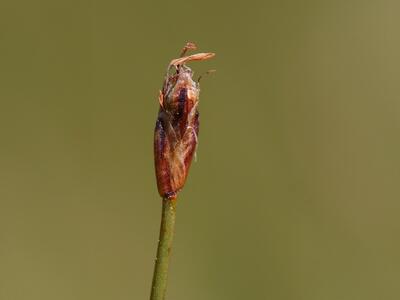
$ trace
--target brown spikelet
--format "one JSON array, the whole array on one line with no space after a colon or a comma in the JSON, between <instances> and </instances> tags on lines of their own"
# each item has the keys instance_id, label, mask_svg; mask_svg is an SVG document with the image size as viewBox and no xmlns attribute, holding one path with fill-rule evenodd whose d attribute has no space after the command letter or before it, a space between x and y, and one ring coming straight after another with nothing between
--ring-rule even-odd
<instances>
[{"instance_id":1,"label":"brown spikelet","mask_svg":"<svg viewBox=\"0 0 400 300\"><path fill-rule=\"evenodd\" d=\"M159 100L160 106L155 128L154 141L154 146L155 164L157 183L159 194L164 198L175 199L179 191L184 186L198 141L197 138L199 130L199 113L197 109L199 98L199 83L192 80L193 73L191 69L184 64L191 61L205 60L213 57L215 53L198 53L193 55L185 56L186 51L196 49L195 43L187 43L183 49L180 57L171 61L169 65L162 89L159 95ZM170 69L175 69L174 73L170 75Z\"/></svg>"}]
</instances>

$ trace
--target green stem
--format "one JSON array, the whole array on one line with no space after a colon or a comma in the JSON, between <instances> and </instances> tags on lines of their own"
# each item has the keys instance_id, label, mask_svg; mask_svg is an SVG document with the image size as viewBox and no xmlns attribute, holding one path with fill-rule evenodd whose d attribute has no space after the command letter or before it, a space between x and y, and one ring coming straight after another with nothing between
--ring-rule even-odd
<instances>
[{"instance_id":1,"label":"green stem","mask_svg":"<svg viewBox=\"0 0 400 300\"><path fill-rule=\"evenodd\" d=\"M168 200L170 199L163 199L162 212L160 231L159 241L158 246L153 277L151 293L150 300L164 300L167 284L167 280L168 270L170 255L174 232L176 211L176 199Z\"/></svg>"}]
</instances>

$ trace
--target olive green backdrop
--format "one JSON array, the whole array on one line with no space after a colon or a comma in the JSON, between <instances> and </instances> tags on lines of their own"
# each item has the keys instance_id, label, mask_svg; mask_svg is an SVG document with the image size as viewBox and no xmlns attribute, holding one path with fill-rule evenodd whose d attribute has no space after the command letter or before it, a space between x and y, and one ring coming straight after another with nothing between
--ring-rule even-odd
<instances>
[{"instance_id":1,"label":"olive green backdrop","mask_svg":"<svg viewBox=\"0 0 400 300\"><path fill-rule=\"evenodd\" d=\"M177 55L187 41L197 42L200 51L215 51L216 59L190 64L197 74L213 68L218 72L203 79L200 102L201 124L198 157L179 200L177 227L167 299L181 300L194 299L355 300L400 299L400 217L400 140L400 36L399 1L245 1L241 2L191 1L2 1L0 7L0 300L69 300L148 299L158 236L161 203L155 185L152 149L153 130L158 108L157 97L168 62Z\"/></svg>"}]
</instances>

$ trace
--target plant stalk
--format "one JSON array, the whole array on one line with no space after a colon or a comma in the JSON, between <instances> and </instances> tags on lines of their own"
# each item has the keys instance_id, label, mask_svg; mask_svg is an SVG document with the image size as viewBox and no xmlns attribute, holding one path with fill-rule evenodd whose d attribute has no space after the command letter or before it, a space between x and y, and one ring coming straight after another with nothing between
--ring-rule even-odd
<instances>
[{"instance_id":1,"label":"plant stalk","mask_svg":"<svg viewBox=\"0 0 400 300\"><path fill-rule=\"evenodd\" d=\"M170 256L174 232L176 213L176 199L168 199L164 198L162 202L162 211L160 231L157 253L153 277L151 293L150 300L164 300L167 286L167 279Z\"/></svg>"}]
</instances>

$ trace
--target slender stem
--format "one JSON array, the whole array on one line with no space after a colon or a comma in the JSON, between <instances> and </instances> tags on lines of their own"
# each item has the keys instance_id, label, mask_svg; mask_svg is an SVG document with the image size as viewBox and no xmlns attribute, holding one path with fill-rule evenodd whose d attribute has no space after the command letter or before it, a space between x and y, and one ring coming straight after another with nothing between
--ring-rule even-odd
<instances>
[{"instance_id":1,"label":"slender stem","mask_svg":"<svg viewBox=\"0 0 400 300\"><path fill-rule=\"evenodd\" d=\"M167 284L167 279L171 248L173 239L175 223L176 209L176 199L168 200L170 199L163 199L162 212L160 231L159 241L158 246L153 277L151 293L150 300L164 300Z\"/></svg>"}]
</instances>

